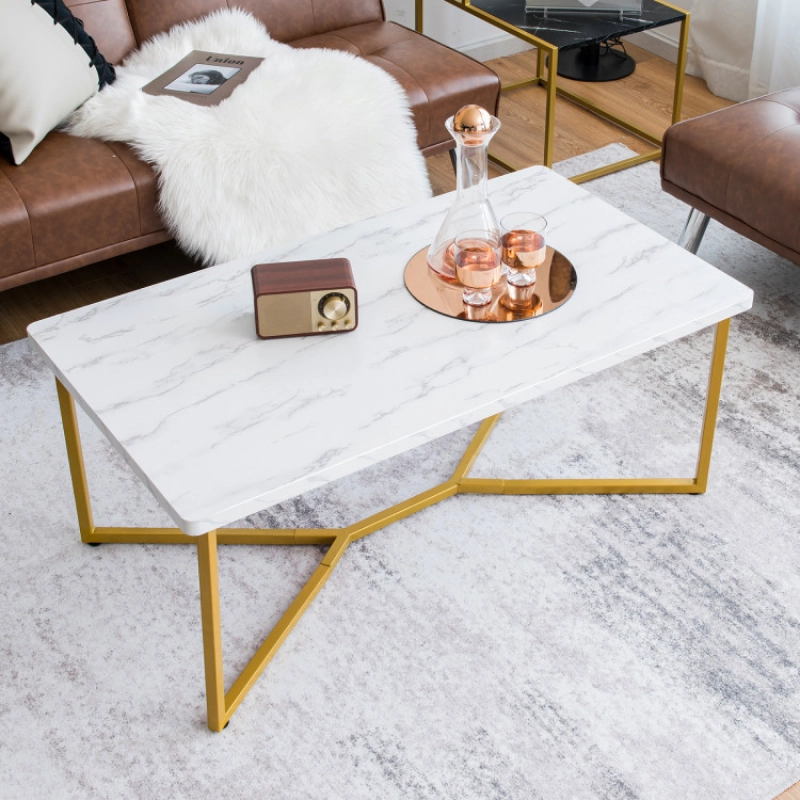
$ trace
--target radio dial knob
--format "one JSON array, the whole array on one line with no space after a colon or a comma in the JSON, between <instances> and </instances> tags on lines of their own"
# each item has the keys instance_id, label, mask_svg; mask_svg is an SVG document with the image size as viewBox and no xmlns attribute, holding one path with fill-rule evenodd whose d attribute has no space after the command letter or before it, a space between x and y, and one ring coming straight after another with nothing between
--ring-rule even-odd
<instances>
[{"instance_id":1,"label":"radio dial knob","mask_svg":"<svg viewBox=\"0 0 800 800\"><path fill-rule=\"evenodd\" d=\"M319 307L321 313L323 317L334 322L342 319L348 313L350 306L348 299L344 295L337 293L332 293L327 295L320 300Z\"/></svg>"}]
</instances>

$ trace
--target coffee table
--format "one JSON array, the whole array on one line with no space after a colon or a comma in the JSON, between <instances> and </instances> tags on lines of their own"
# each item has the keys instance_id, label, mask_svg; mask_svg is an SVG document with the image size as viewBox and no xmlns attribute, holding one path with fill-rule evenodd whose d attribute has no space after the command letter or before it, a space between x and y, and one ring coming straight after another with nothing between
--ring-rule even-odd
<instances>
[{"instance_id":1,"label":"coffee table","mask_svg":"<svg viewBox=\"0 0 800 800\"><path fill-rule=\"evenodd\" d=\"M453 319L426 309L404 289L403 274L407 261L432 239L453 197L445 195L290 245L217 266L30 325L29 339L55 372L82 541L86 542L179 543L197 546L209 729L222 729L352 542L432 504L461 493L552 494L609 493L701 493L706 488L730 317L751 307L752 291L545 167L533 167L490 181L490 199L498 213L529 207L547 216L551 244L569 257L578 274L577 290L567 303L547 315L522 322L490 324ZM716 330L697 472L690 478L524 480L469 478L469 470L502 411L713 324ZM482 419L481 425L450 480L405 501L341 529L258 530L227 526L248 515ZM217 553L219 544L327 545L321 564L226 694L223 679ZM351 260L359 297L359 327L341 335L261 340L255 336L250 268L257 262L343 256ZM99 527L93 521L76 417L76 400L176 522L176 528Z\"/></svg>"},{"instance_id":2,"label":"coffee table","mask_svg":"<svg viewBox=\"0 0 800 800\"><path fill-rule=\"evenodd\" d=\"M642 0L642 13L633 14L550 11L526 12L526 0L445 0L450 4L538 48L537 76L503 86L502 91L507 92L533 85L546 87L545 131L543 165L552 167L555 130L556 97L560 96L605 119L656 146L655 150L574 176L571 180L580 183L661 157L662 136L646 131L611 111L557 85L560 57L574 60L580 49L606 40L676 23L681 24L672 103L672 124L680 120L687 55L690 14L664 0ZM416 0L416 30L422 32L423 0ZM490 153L491 161L508 170L513 170L514 166Z\"/></svg>"}]
</instances>

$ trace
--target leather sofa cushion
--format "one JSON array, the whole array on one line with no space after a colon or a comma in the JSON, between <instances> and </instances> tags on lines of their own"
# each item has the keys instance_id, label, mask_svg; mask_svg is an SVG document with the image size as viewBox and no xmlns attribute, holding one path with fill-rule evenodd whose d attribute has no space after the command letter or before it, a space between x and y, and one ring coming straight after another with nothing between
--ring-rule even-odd
<instances>
[{"instance_id":1,"label":"leather sofa cushion","mask_svg":"<svg viewBox=\"0 0 800 800\"><path fill-rule=\"evenodd\" d=\"M800 251L800 226L797 221L797 210L800 204L800 87L748 101L674 125L665 133L661 166L662 187L683 199L741 232L750 229L796 253ZM757 239L769 246L769 241Z\"/></svg>"},{"instance_id":2,"label":"leather sofa cushion","mask_svg":"<svg viewBox=\"0 0 800 800\"><path fill-rule=\"evenodd\" d=\"M63 260L141 236L164 228L155 212L156 175L124 145L104 143L98 140L77 138L56 131L45 138L20 169L9 164L0 164L3 180L0 184L0 226L6 247L6 230L11 231L9 242L29 268ZM25 220L20 215L20 207L27 210Z\"/></svg>"},{"instance_id":3,"label":"leather sofa cushion","mask_svg":"<svg viewBox=\"0 0 800 800\"><path fill-rule=\"evenodd\" d=\"M4 164L0 159L0 230L2 234L3 249L0 261L0 279L35 267L35 260L28 213L23 202L12 183L3 170Z\"/></svg>"},{"instance_id":4,"label":"leather sofa cushion","mask_svg":"<svg viewBox=\"0 0 800 800\"><path fill-rule=\"evenodd\" d=\"M383 19L383 11L380 0L272 0L268 3L256 0L237 0L236 6L251 13L264 24L273 38L285 42L335 29ZM176 0L172 2L161 0L131 0L127 3L134 33L139 43L153 35L167 31L176 24L197 19L216 10L227 8L233 5L225 0Z\"/></svg>"}]
</instances>

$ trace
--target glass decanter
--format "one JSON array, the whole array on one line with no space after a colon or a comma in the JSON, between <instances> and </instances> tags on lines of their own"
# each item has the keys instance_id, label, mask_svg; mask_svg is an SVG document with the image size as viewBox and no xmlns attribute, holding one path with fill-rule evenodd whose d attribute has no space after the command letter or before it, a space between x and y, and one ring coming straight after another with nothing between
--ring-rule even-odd
<instances>
[{"instance_id":1,"label":"glass decanter","mask_svg":"<svg viewBox=\"0 0 800 800\"><path fill-rule=\"evenodd\" d=\"M456 143L456 174L457 184L456 197L430 247L427 258L429 267L440 276L450 280L456 280L453 244L456 235L468 230L485 230L500 235L499 225L488 199L488 144L500 127L500 120L478 105L467 105L446 121L445 125Z\"/></svg>"}]
</instances>

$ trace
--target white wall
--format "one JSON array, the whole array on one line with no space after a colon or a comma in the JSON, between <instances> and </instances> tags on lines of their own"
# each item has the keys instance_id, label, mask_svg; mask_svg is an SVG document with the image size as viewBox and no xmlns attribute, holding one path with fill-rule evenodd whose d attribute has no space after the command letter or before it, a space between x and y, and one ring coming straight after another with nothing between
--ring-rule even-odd
<instances>
[{"instance_id":1,"label":"white wall","mask_svg":"<svg viewBox=\"0 0 800 800\"><path fill-rule=\"evenodd\" d=\"M526 43L441 0L425 0L424 7L423 33L449 46L466 53L479 60L487 60L530 49ZM414 24L415 5L414 0L383 0L387 19L412 28Z\"/></svg>"}]
</instances>

